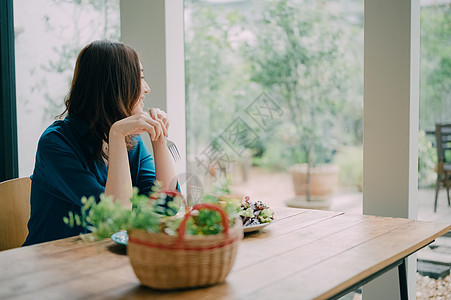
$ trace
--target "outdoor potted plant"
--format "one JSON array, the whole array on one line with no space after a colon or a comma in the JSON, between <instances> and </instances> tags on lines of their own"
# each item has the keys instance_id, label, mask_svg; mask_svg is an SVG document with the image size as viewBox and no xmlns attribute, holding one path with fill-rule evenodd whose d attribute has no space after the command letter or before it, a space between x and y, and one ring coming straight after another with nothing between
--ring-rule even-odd
<instances>
[{"instance_id":1,"label":"outdoor potted plant","mask_svg":"<svg viewBox=\"0 0 451 300\"><path fill-rule=\"evenodd\" d=\"M166 290L207 286L224 281L231 270L235 260L238 244L243 236L243 230L237 207L234 203L220 204L218 198L213 195L208 195L203 198L203 202L192 207L185 207L184 213L177 213L184 200L177 191L162 191L157 185L149 196L139 195L136 188L130 201L133 205L133 209L127 209L121 204L102 194L98 204L93 197L81 199L83 204L80 215L76 215L71 212L63 221L70 226L81 226L89 229L92 233L83 237L91 240L96 239L109 238L112 234L121 230L127 230L128 237L127 252L135 274L143 285L156 289Z\"/></svg>"},{"instance_id":2,"label":"outdoor potted plant","mask_svg":"<svg viewBox=\"0 0 451 300\"><path fill-rule=\"evenodd\" d=\"M268 1L262 11L263 17L259 28L261 32L249 46L251 75L251 80L260 84L274 98L274 102L284 109L287 120L278 126L268 137L268 143L284 145L279 154L280 159L292 162L291 170L296 197L286 202L290 206L320 208L328 208L330 196L337 186L339 168L331 162L339 144L340 129L339 116L345 100L346 74L339 60L343 54L339 39L341 34L339 26L333 26L332 20L321 3L314 1L303 1L302 4L284 1L272 2Z\"/></svg>"}]
</instances>

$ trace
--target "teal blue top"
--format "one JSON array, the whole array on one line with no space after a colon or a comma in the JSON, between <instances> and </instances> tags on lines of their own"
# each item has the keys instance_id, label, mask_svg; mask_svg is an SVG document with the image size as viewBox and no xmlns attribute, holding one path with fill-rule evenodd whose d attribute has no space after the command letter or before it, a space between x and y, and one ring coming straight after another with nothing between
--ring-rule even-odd
<instances>
[{"instance_id":1,"label":"teal blue top","mask_svg":"<svg viewBox=\"0 0 451 300\"><path fill-rule=\"evenodd\" d=\"M79 119L71 117L67 117L63 120L56 121L46 129L40 138L38 145L35 162L35 167L32 175L31 196L31 215L28 225L29 233L24 245L29 245L72 236L88 232L83 228L79 227L69 228L63 221L63 217L68 215L69 211L80 214L82 196L94 196L99 202L99 195L104 192L108 171L107 167L102 159L96 161L92 160L92 149L88 124ZM149 194L156 179L154 160L139 135L133 138L136 142L135 147L128 152L132 185L139 188L141 194Z\"/></svg>"}]
</instances>

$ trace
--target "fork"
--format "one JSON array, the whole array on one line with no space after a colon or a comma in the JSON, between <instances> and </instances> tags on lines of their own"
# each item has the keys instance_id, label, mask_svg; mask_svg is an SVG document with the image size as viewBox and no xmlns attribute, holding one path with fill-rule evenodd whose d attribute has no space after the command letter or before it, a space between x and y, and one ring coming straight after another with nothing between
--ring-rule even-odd
<instances>
[{"instance_id":1,"label":"fork","mask_svg":"<svg viewBox=\"0 0 451 300\"><path fill-rule=\"evenodd\" d=\"M167 144L167 146L175 162L177 162L181 160L181 156L180 155L177 147L175 143L172 141L165 137ZM142 110L150 113L150 108L145 108Z\"/></svg>"},{"instance_id":2,"label":"fork","mask_svg":"<svg viewBox=\"0 0 451 300\"><path fill-rule=\"evenodd\" d=\"M175 143L167 138L165 136L165 138L167 142L167 146L175 162L177 162L181 160L181 156L180 155L177 147Z\"/></svg>"}]
</instances>

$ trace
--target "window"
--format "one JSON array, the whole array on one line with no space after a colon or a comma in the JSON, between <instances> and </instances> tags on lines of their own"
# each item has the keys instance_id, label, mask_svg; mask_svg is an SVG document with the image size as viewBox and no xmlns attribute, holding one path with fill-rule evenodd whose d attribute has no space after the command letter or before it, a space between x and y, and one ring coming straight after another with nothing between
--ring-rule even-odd
<instances>
[{"instance_id":1,"label":"window","mask_svg":"<svg viewBox=\"0 0 451 300\"><path fill-rule=\"evenodd\" d=\"M185 33L187 104L187 127L188 171L199 176L206 190L229 191L240 196L245 194L273 205L284 205L284 201L295 200L294 206L305 200L325 200L328 191L322 190L315 196L316 169L306 175L312 183L307 190L293 189L291 171L303 170L302 164L313 166L325 165L328 173L341 169L338 177L326 178L328 187L338 180L337 193L350 192L361 211L361 199L363 119L363 1L204 1L185 1ZM330 202L323 203L329 208Z\"/></svg>"},{"instance_id":2,"label":"window","mask_svg":"<svg viewBox=\"0 0 451 300\"><path fill-rule=\"evenodd\" d=\"M35 154L38 140L44 129L54 121L56 116L62 113L64 109L64 98L69 89L77 56L82 47L93 40L106 38L118 41L120 32L119 15L119 0L93 1L39 0L35 1L15 0L14 4L16 76L19 158L19 176L30 176L33 170Z\"/></svg>"},{"instance_id":3,"label":"window","mask_svg":"<svg viewBox=\"0 0 451 300\"><path fill-rule=\"evenodd\" d=\"M440 221L438 214L433 214L433 203L435 196L435 187L437 175L434 170L437 162L437 156L435 130L435 123L451 123L451 26L451 1L440 1L422 0L421 4L420 69L420 87L419 154L419 203L418 218L446 222L446 217ZM446 189L441 189L438 194L437 211L447 209Z\"/></svg>"}]
</instances>

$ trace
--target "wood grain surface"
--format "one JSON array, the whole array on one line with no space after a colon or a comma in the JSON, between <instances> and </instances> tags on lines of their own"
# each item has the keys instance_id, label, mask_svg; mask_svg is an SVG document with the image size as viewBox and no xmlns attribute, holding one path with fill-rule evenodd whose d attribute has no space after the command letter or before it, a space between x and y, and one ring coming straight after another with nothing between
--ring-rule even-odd
<instances>
[{"instance_id":1,"label":"wood grain surface","mask_svg":"<svg viewBox=\"0 0 451 300\"><path fill-rule=\"evenodd\" d=\"M141 286L132 269L124 247L116 244L108 239L100 242L88 243L81 241L80 236L37 245L0 252L0 299L148 299L251 299L327 299L380 270L420 249L438 237L451 230L451 225L414 221L408 219L353 215L337 212L288 208L274 208L276 219L274 223L257 232L246 234L240 245L235 264L225 283L205 288L175 291L157 291Z\"/></svg>"}]
</instances>

